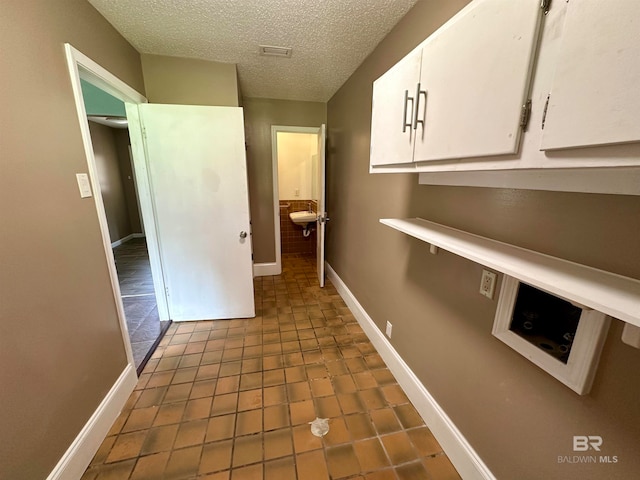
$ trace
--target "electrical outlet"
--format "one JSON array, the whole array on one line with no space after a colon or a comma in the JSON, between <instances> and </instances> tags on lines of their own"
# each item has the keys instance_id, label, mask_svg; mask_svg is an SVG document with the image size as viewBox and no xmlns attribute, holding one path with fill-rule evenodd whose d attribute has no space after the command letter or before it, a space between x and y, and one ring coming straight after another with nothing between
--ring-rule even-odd
<instances>
[{"instance_id":1,"label":"electrical outlet","mask_svg":"<svg viewBox=\"0 0 640 480\"><path fill-rule=\"evenodd\" d=\"M388 320L386 323L386 328L385 333L388 338L391 338L392 334L392 325Z\"/></svg>"},{"instance_id":2,"label":"electrical outlet","mask_svg":"<svg viewBox=\"0 0 640 480\"><path fill-rule=\"evenodd\" d=\"M488 298L493 300L493 298L497 276L496 273L487 270L483 270L480 288L479 293Z\"/></svg>"}]
</instances>

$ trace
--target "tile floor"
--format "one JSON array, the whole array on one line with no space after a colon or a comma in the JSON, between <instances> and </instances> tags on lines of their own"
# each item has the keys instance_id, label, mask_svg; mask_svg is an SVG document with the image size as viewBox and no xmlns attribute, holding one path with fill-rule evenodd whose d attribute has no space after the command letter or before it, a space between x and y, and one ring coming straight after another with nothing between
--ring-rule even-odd
<instances>
[{"instance_id":1,"label":"tile floor","mask_svg":"<svg viewBox=\"0 0 640 480\"><path fill-rule=\"evenodd\" d=\"M153 282L145 238L134 238L113 249L126 319L134 357L136 369L140 366L165 327L167 322L160 322L155 298Z\"/></svg>"},{"instance_id":2,"label":"tile floor","mask_svg":"<svg viewBox=\"0 0 640 480\"><path fill-rule=\"evenodd\" d=\"M257 318L172 324L141 376L137 386L81 480L132 479L281 480L359 479L363 480L456 479L460 477L332 285L319 289L315 272L315 257L283 256L283 275L255 279ZM309 422L318 417L329 419L329 433L320 439L311 434Z\"/></svg>"}]
</instances>

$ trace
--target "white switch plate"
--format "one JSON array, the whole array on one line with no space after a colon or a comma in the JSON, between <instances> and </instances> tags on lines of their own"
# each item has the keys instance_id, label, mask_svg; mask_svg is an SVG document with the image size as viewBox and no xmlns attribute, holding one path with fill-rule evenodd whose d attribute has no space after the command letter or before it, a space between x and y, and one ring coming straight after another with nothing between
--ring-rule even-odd
<instances>
[{"instance_id":1,"label":"white switch plate","mask_svg":"<svg viewBox=\"0 0 640 480\"><path fill-rule=\"evenodd\" d=\"M483 270L480 288L479 292L483 295L490 299L494 299L493 298L497 276L496 273L487 270Z\"/></svg>"},{"instance_id":2,"label":"white switch plate","mask_svg":"<svg viewBox=\"0 0 640 480\"><path fill-rule=\"evenodd\" d=\"M385 333L388 338L391 338L392 334L392 325L391 323L387 321L386 326L386 328Z\"/></svg>"},{"instance_id":3,"label":"white switch plate","mask_svg":"<svg viewBox=\"0 0 640 480\"><path fill-rule=\"evenodd\" d=\"M88 174L84 173L77 173L76 176L78 185L80 192L81 198L91 197L92 193L89 179Z\"/></svg>"}]
</instances>

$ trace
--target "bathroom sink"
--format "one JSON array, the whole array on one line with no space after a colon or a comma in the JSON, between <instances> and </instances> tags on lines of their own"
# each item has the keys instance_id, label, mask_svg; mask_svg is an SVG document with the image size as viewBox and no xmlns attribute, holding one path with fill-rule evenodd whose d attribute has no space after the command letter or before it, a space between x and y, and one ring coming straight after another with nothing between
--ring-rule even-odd
<instances>
[{"instance_id":1,"label":"bathroom sink","mask_svg":"<svg viewBox=\"0 0 640 480\"><path fill-rule=\"evenodd\" d=\"M299 211L297 212L293 212L289 214L290 218L294 223L303 227L306 227L308 223L317 221L317 215L315 212L303 211Z\"/></svg>"}]
</instances>

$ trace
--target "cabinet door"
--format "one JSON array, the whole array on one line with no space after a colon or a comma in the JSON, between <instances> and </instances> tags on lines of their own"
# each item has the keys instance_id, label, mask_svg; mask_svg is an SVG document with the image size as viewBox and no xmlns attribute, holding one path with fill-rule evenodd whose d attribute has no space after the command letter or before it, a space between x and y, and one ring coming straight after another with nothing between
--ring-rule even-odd
<instances>
[{"instance_id":1,"label":"cabinet door","mask_svg":"<svg viewBox=\"0 0 640 480\"><path fill-rule=\"evenodd\" d=\"M542 150L631 142L640 140L640 122L638 118L640 104L640 2L633 0L604 1L600 0L569 1L561 47L549 100L541 145Z\"/></svg>"},{"instance_id":2,"label":"cabinet door","mask_svg":"<svg viewBox=\"0 0 640 480\"><path fill-rule=\"evenodd\" d=\"M411 53L374 82L373 87L371 141L370 160L371 165L388 165L412 162L415 131L412 127L412 122L415 103L415 92L420 72L421 51L417 50Z\"/></svg>"},{"instance_id":3,"label":"cabinet door","mask_svg":"<svg viewBox=\"0 0 640 480\"><path fill-rule=\"evenodd\" d=\"M419 118L424 120L424 124L418 126L414 161L441 160L517 153L521 132L521 119L522 106L526 102L542 12L539 0L474 0L428 39L423 46L420 86L425 93L420 95Z\"/></svg>"}]
</instances>

